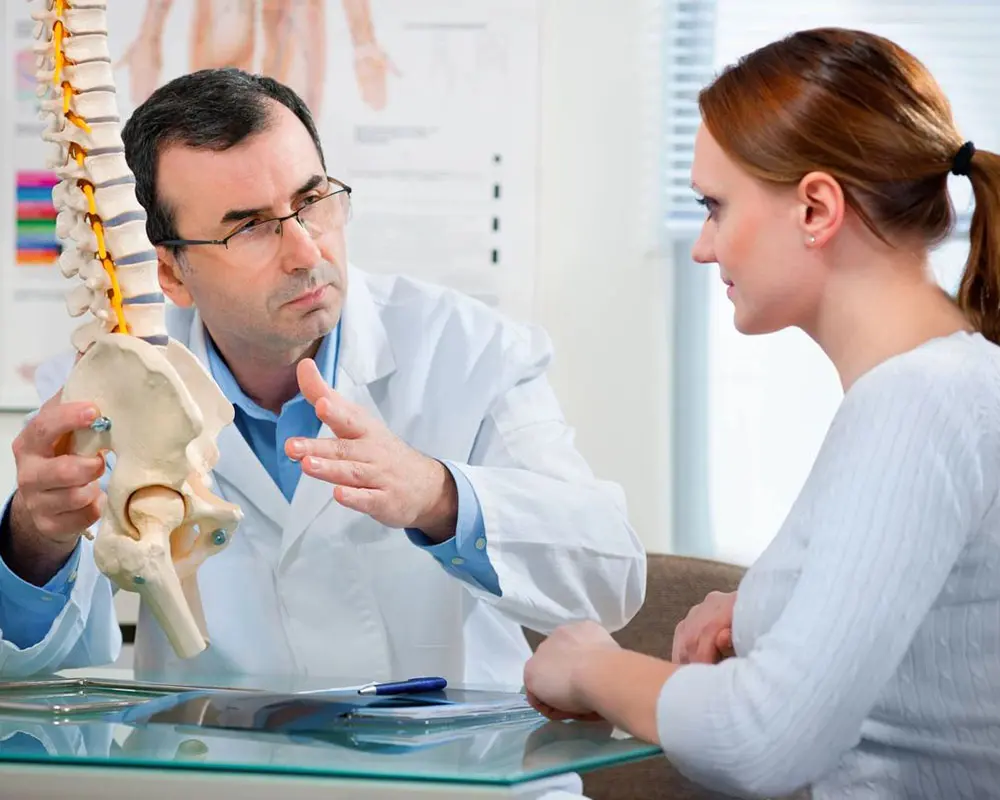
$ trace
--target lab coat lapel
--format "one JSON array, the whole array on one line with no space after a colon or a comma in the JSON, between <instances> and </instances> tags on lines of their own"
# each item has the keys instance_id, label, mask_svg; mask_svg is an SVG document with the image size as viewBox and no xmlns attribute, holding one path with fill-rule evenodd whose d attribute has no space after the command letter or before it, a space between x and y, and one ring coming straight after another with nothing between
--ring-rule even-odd
<instances>
[{"instance_id":1,"label":"lab coat lapel","mask_svg":"<svg viewBox=\"0 0 1000 800\"><path fill-rule=\"evenodd\" d=\"M289 503L259 460L235 424L229 424L220 432L217 443L220 456L214 470L216 474L237 487L244 498L255 505L260 512L282 528L286 525L289 514ZM189 340L189 348L210 373L204 326L197 312L192 322Z\"/></svg>"},{"instance_id":2,"label":"lab coat lapel","mask_svg":"<svg viewBox=\"0 0 1000 800\"><path fill-rule=\"evenodd\" d=\"M336 379L336 391L348 401L359 405L378 420L385 422L371 392L371 385L395 371L395 363L386 331L363 274L350 269L346 299L342 315L340 349ZM332 504L336 509L336 514L346 519L355 512L339 505L333 497L334 485L302 474L292 501L282 543L282 558L287 555L295 543L312 522ZM331 438L333 434L327 425L323 423L317 438Z\"/></svg>"}]
</instances>

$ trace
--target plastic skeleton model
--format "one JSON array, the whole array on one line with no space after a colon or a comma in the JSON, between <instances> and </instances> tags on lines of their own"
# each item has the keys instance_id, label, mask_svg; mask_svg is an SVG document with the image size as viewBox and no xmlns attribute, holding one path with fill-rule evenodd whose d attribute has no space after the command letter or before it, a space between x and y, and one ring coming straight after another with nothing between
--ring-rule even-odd
<instances>
[{"instance_id":1,"label":"plastic skeleton model","mask_svg":"<svg viewBox=\"0 0 1000 800\"><path fill-rule=\"evenodd\" d=\"M74 330L71 340L79 356L62 392L63 402L93 401L103 414L91 429L75 432L68 447L73 453L114 454L105 507L93 542L97 568L122 589L137 592L156 618L179 657L190 659L209 645L195 573L204 560L227 546L243 515L239 507L221 500L209 491L207 476L219 458L215 442L221 429L233 421L233 409L199 361L185 347L167 335L155 250L145 232L145 213L135 197L134 178L125 159L107 38L106 0L40 0L43 9L34 13L41 114L50 121L42 136L54 149L48 165L61 179L51 192L57 212L57 235L65 247L58 262L63 275L80 281L67 295L67 309L74 318L89 312L92 318Z\"/></svg>"}]
</instances>

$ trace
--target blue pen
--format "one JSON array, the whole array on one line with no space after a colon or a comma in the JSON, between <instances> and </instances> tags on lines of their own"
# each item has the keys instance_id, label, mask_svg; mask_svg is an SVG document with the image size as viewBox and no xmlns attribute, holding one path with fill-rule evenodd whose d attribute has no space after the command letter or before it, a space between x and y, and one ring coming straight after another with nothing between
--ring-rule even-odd
<instances>
[{"instance_id":1,"label":"blue pen","mask_svg":"<svg viewBox=\"0 0 1000 800\"><path fill-rule=\"evenodd\" d=\"M421 677L399 682L373 683L359 689L358 694L365 695L408 694L437 691L443 689L447 686L447 681L439 677Z\"/></svg>"}]
</instances>

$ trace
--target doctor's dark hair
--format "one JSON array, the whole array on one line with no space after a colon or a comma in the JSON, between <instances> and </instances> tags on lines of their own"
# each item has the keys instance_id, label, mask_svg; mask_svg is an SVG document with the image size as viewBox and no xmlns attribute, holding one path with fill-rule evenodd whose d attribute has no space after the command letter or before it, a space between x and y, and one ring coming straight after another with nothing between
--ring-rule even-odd
<instances>
[{"instance_id":1,"label":"doctor's dark hair","mask_svg":"<svg viewBox=\"0 0 1000 800\"><path fill-rule=\"evenodd\" d=\"M157 190L157 166L159 154L170 144L223 151L266 129L271 123L272 102L280 103L293 112L307 129L325 170L325 161L319 136L312 115L304 102L293 90L273 79L234 68L203 69L177 77L155 90L130 116L122 130L126 162L136 178L136 197L147 213L146 232L152 243L180 238L175 226L174 212L161 199Z\"/></svg>"},{"instance_id":2,"label":"doctor's dark hair","mask_svg":"<svg viewBox=\"0 0 1000 800\"><path fill-rule=\"evenodd\" d=\"M759 180L776 185L795 186L808 172L821 171L833 176L841 185L847 204L876 236L890 246L918 241L931 248L948 236L956 221L947 186L949 172L969 176L976 202L970 230L971 247L956 301L973 325L991 340L1000 343L1000 157L965 143L956 128L948 100L926 68L908 52L883 37L856 30L827 28L801 31L756 50L728 67L698 97L704 126L729 157Z\"/></svg>"}]
</instances>

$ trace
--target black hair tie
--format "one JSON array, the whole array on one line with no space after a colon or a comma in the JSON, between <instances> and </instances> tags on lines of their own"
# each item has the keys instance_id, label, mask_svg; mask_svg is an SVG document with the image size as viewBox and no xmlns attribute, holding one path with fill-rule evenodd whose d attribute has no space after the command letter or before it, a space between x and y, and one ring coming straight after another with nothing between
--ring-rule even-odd
<instances>
[{"instance_id":1,"label":"black hair tie","mask_svg":"<svg viewBox=\"0 0 1000 800\"><path fill-rule=\"evenodd\" d=\"M955 155L952 164L951 173L960 176L967 176L970 174L972 158L975 152L975 147L972 141L966 141Z\"/></svg>"}]
</instances>

